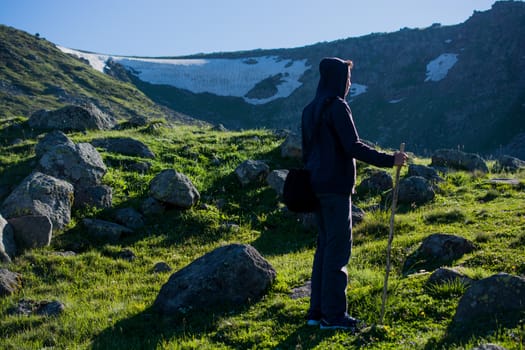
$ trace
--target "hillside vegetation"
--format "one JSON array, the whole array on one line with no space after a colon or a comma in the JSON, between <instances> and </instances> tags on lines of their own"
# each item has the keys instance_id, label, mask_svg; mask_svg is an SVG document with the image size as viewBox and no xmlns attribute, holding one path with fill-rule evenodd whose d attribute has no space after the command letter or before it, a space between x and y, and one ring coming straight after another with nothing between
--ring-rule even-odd
<instances>
[{"instance_id":1,"label":"hillside vegetation","mask_svg":"<svg viewBox=\"0 0 525 350\"><path fill-rule=\"evenodd\" d=\"M68 104L82 104L90 102L119 119L127 119L134 116L142 116L151 118L166 117L187 122L193 121L189 117L158 105L153 102L131 84L117 80L93 69L84 62L62 52L52 43L36 35L31 35L22 31L9 27L0 24L0 100L2 104L0 111L0 119L21 116L27 117L39 109L45 109L52 110Z\"/></svg>"},{"instance_id":2,"label":"hillside vegetation","mask_svg":"<svg viewBox=\"0 0 525 350\"><path fill-rule=\"evenodd\" d=\"M306 326L304 318L308 307L308 298L291 299L290 292L309 280L316 238L315 231L303 227L297 215L287 212L274 191L264 183L242 187L232 172L246 159L265 160L272 170L299 165L297 161L282 158L280 150L283 137L265 129L238 131L220 131L198 126L166 125L153 131L147 127L115 131L91 131L67 134L74 142L88 142L98 137L127 136L144 142L156 155L148 172L142 174L111 166L102 181L113 188L113 208L103 211L91 208L73 212L73 222L63 231L55 234L49 247L27 251L2 267L22 274L23 286L18 293L0 298L0 333L2 349L356 349L471 349L479 344L496 343L508 349L522 349L525 341L523 322L516 327L485 331L474 324L464 337L451 337L447 332L459 300L467 287L459 282L432 288L427 287L428 272L402 277L401 268L406 257L431 233L449 233L464 237L475 243L476 249L455 262L470 278L479 279L501 272L525 276L525 174L482 174L457 171L446 173L434 200L423 206L401 206L396 217L393 251L393 270L390 276L385 327L369 329L355 335L340 331L324 331ZM151 305L170 275L214 248L233 242L253 245L276 269L277 279L261 300L226 310L220 307L179 317L161 317L151 310ZM350 313L371 325L378 323L384 275L389 213L382 196L356 197L353 203L366 211L365 219L354 228L354 245L349 270L348 300ZM157 173L168 168L187 174L201 194L200 203L188 210L172 209L148 220L145 227L113 244L90 239L80 221L85 217L111 218L111 211L124 206L136 207L148 195L148 184ZM33 170L35 162L34 146L42 135L28 127L26 117L2 119L0 131L8 140L1 145L0 160L1 185L12 187ZM65 306L64 312L56 317L12 315L8 311L23 299L28 300L60 300ZM519 186L488 184L487 179L508 176L519 178ZM153 266L163 261L173 268L172 272L153 273ZM99 150L105 161L131 158ZM411 161L428 165L429 159L413 156ZM125 259L121 253L126 250L133 252L136 259ZM359 164L359 182L367 165ZM71 250L75 255L58 255Z\"/></svg>"}]
</instances>

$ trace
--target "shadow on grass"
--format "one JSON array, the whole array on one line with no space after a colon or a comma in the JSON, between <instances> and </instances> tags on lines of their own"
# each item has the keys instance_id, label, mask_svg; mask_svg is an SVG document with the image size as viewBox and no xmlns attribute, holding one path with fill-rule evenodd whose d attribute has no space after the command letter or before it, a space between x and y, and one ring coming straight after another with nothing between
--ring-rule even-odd
<instances>
[{"instance_id":1,"label":"shadow on grass","mask_svg":"<svg viewBox=\"0 0 525 350\"><path fill-rule=\"evenodd\" d=\"M118 322L111 327L104 330L98 334L92 344L92 349L141 349L146 350L153 349L157 349L168 343L175 343L179 345L184 342L188 343L189 347L194 348L198 348L199 339L205 337L217 329L217 324L223 316L228 315L229 316L241 313L250 305L246 305L233 308L219 307L213 310L197 311L190 314L169 316L158 313L153 307L151 307L136 315ZM211 335L210 339L222 343L220 337Z\"/></svg>"}]
</instances>

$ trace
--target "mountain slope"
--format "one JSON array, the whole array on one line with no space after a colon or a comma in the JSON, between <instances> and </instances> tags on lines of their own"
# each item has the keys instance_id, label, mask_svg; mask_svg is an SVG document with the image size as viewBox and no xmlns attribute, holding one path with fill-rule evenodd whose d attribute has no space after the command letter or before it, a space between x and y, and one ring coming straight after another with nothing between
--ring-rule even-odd
<instances>
[{"instance_id":1,"label":"mountain slope","mask_svg":"<svg viewBox=\"0 0 525 350\"><path fill-rule=\"evenodd\" d=\"M422 153L444 147L459 147L471 152L492 153L499 151L525 157L525 119L525 6L523 2L501 1L495 3L490 11L476 12L463 24L448 26L436 24L424 29L403 29L394 33L376 33L364 36L292 49L262 50L204 55L181 58L144 59L138 58L112 57L111 64L104 67L106 72L125 67L128 79L153 100L166 106L214 123L222 123L231 128L267 127L272 128L298 128L301 111L313 96L318 78L317 65L323 56L337 56L354 59L353 90L349 99L362 137L384 145L396 147L403 140L411 150ZM246 85L243 91L233 91L241 82ZM108 56L102 59L98 65L103 67ZM261 74L249 75L250 69ZM266 64L268 71L258 70Z\"/></svg>"},{"instance_id":2,"label":"mountain slope","mask_svg":"<svg viewBox=\"0 0 525 350\"><path fill-rule=\"evenodd\" d=\"M123 82L96 71L82 61L64 53L53 44L45 40L10 27L0 25L0 100L2 104L0 111L0 118L12 116L23 116L28 117L35 111L39 109L51 109L60 107L66 104L76 104L86 102L93 102L100 108L120 119L127 119L133 116L139 115L147 117L166 117L191 122L191 118L157 105L130 83Z\"/></svg>"}]
</instances>

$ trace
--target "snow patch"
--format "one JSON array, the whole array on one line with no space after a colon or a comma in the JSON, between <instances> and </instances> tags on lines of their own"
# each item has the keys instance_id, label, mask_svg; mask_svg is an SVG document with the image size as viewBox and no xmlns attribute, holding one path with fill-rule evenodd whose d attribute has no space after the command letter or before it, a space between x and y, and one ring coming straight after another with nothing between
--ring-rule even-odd
<instances>
[{"instance_id":1,"label":"snow patch","mask_svg":"<svg viewBox=\"0 0 525 350\"><path fill-rule=\"evenodd\" d=\"M277 56L267 56L236 59L171 59L137 58L94 54L58 47L64 52L69 53L88 60L92 67L103 72L108 58L124 66L143 81L153 84L160 84L167 85L197 93L207 92L220 96L228 96L241 97L249 104L264 104L279 98L287 97L303 84L299 80L306 70L310 68L306 59L300 60L283 59ZM248 98L244 96L261 81L277 74L282 74L282 79L275 87L277 91L273 96L259 99L255 98Z\"/></svg>"},{"instance_id":2,"label":"snow patch","mask_svg":"<svg viewBox=\"0 0 525 350\"><path fill-rule=\"evenodd\" d=\"M401 99L395 99L388 101L388 103L393 104L399 103L400 102L404 100L404 98L399 98Z\"/></svg>"},{"instance_id":3,"label":"snow patch","mask_svg":"<svg viewBox=\"0 0 525 350\"><path fill-rule=\"evenodd\" d=\"M355 97L362 94L367 92L368 87L365 85L360 84L352 83L350 87L350 97Z\"/></svg>"},{"instance_id":4,"label":"snow patch","mask_svg":"<svg viewBox=\"0 0 525 350\"><path fill-rule=\"evenodd\" d=\"M447 76L449 70L455 65L458 60L458 54L448 53L444 53L439 56L435 59L429 62L426 67L427 68L425 81L439 81L443 79Z\"/></svg>"}]
</instances>

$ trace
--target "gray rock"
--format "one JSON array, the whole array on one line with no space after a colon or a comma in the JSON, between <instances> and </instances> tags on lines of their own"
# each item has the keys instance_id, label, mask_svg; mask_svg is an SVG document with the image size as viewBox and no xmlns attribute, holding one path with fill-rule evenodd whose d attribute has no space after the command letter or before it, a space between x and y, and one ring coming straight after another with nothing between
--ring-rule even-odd
<instances>
[{"instance_id":1,"label":"gray rock","mask_svg":"<svg viewBox=\"0 0 525 350\"><path fill-rule=\"evenodd\" d=\"M0 262L9 263L16 254L17 250L16 244L14 238L14 233L11 225L9 225L7 221L0 215Z\"/></svg>"},{"instance_id":2,"label":"gray rock","mask_svg":"<svg viewBox=\"0 0 525 350\"><path fill-rule=\"evenodd\" d=\"M144 221L142 216L139 212L132 208L120 208L115 213L115 219L118 223L123 225L133 230L138 229L144 226Z\"/></svg>"},{"instance_id":3,"label":"gray rock","mask_svg":"<svg viewBox=\"0 0 525 350\"><path fill-rule=\"evenodd\" d=\"M27 299L21 299L16 306L8 310L8 314L13 315L22 315L29 316L35 314L37 315L50 317L57 316L63 312L65 308L64 304L59 301L41 301L39 302Z\"/></svg>"},{"instance_id":4,"label":"gray rock","mask_svg":"<svg viewBox=\"0 0 525 350\"><path fill-rule=\"evenodd\" d=\"M200 198L200 194L187 176L172 169L167 169L158 174L150 183L150 188L149 192L150 196L159 201L166 203L185 209L192 207Z\"/></svg>"},{"instance_id":5,"label":"gray rock","mask_svg":"<svg viewBox=\"0 0 525 350\"><path fill-rule=\"evenodd\" d=\"M495 163L493 169L494 172L516 172L522 169L525 169L525 161L519 159L511 156L505 155L503 155L498 158Z\"/></svg>"},{"instance_id":6,"label":"gray rock","mask_svg":"<svg viewBox=\"0 0 525 350\"><path fill-rule=\"evenodd\" d=\"M6 269L0 269L0 296L7 296L15 293L22 287L22 283L21 276L19 273L12 272Z\"/></svg>"},{"instance_id":7,"label":"gray rock","mask_svg":"<svg viewBox=\"0 0 525 350\"><path fill-rule=\"evenodd\" d=\"M132 138L126 137L119 137L117 138L105 138L95 139L90 143L96 147L102 148L109 152L122 154L131 156L135 156L147 158L155 158L155 154L150 150L148 146L141 142Z\"/></svg>"},{"instance_id":8,"label":"gray rock","mask_svg":"<svg viewBox=\"0 0 525 350\"><path fill-rule=\"evenodd\" d=\"M476 171L480 171L487 174L489 170L485 162L479 155L471 153L467 153L456 150L450 149L441 149L434 152L432 156L432 161L431 166L451 168L459 170Z\"/></svg>"},{"instance_id":9,"label":"gray rock","mask_svg":"<svg viewBox=\"0 0 525 350\"><path fill-rule=\"evenodd\" d=\"M281 146L281 157L287 158L302 159L302 140L301 135L294 133L289 133L284 141Z\"/></svg>"},{"instance_id":10,"label":"gray rock","mask_svg":"<svg viewBox=\"0 0 525 350\"><path fill-rule=\"evenodd\" d=\"M99 185L107 170L100 154L90 143L80 143L72 147L64 144L53 147L40 158L39 165L39 171L57 178L65 180L74 185L76 189Z\"/></svg>"},{"instance_id":11,"label":"gray rock","mask_svg":"<svg viewBox=\"0 0 525 350\"><path fill-rule=\"evenodd\" d=\"M403 179L399 182L398 197L399 203L412 204L417 204L419 205L427 203L431 201L435 198L435 193L432 186L428 180L423 177L417 176L413 176Z\"/></svg>"},{"instance_id":12,"label":"gray rock","mask_svg":"<svg viewBox=\"0 0 525 350\"><path fill-rule=\"evenodd\" d=\"M248 185L252 183L262 182L268 175L270 170L268 165L262 161L252 160L246 160L237 167L234 172L242 186Z\"/></svg>"},{"instance_id":13,"label":"gray rock","mask_svg":"<svg viewBox=\"0 0 525 350\"><path fill-rule=\"evenodd\" d=\"M492 276L472 283L459 302L451 326L453 333L460 333L463 335L470 331L474 331L478 332L483 329L485 330L494 331L501 327L508 327L512 328L516 326L522 318L525 311L525 278L504 273L500 273ZM472 329L474 324L476 329Z\"/></svg>"},{"instance_id":14,"label":"gray rock","mask_svg":"<svg viewBox=\"0 0 525 350\"><path fill-rule=\"evenodd\" d=\"M291 299L297 299L310 297L311 291L311 281L309 280L310 281L306 281L304 285L294 288L293 288L291 293L290 294Z\"/></svg>"},{"instance_id":15,"label":"gray rock","mask_svg":"<svg viewBox=\"0 0 525 350\"><path fill-rule=\"evenodd\" d=\"M410 177L411 176L416 176L423 177L429 181L432 182L442 182L445 180L439 176L438 172L434 168L422 165L414 164L410 164L408 167L408 171L407 175Z\"/></svg>"},{"instance_id":16,"label":"gray rock","mask_svg":"<svg viewBox=\"0 0 525 350\"><path fill-rule=\"evenodd\" d=\"M30 215L8 219L9 224L13 227L15 241L18 249L23 250L49 246L51 241L53 226L49 217L41 215Z\"/></svg>"},{"instance_id":17,"label":"gray rock","mask_svg":"<svg viewBox=\"0 0 525 350\"><path fill-rule=\"evenodd\" d=\"M35 147L35 152L37 157L39 158L46 153L51 149L56 146L61 145L65 145L70 147L74 147L74 143L62 132L58 130L55 130L49 133L48 133L39 141Z\"/></svg>"},{"instance_id":18,"label":"gray rock","mask_svg":"<svg viewBox=\"0 0 525 350\"><path fill-rule=\"evenodd\" d=\"M103 220L84 218L83 223L87 230L89 234L97 239L114 243L120 239L123 234L132 233L133 231L127 227Z\"/></svg>"},{"instance_id":19,"label":"gray rock","mask_svg":"<svg viewBox=\"0 0 525 350\"><path fill-rule=\"evenodd\" d=\"M64 228L71 220L71 209L74 196L74 191L73 187L70 183L39 172L34 172L24 179L7 198L3 203L0 210L6 218L11 218L29 215L41 215L49 217L53 225L53 230L59 230Z\"/></svg>"},{"instance_id":20,"label":"gray rock","mask_svg":"<svg viewBox=\"0 0 525 350\"><path fill-rule=\"evenodd\" d=\"M140 210L143 214L147 216L154 215L159 215L165 212L166 209L164 205L159 201L154 198L150 197L147 197L141 204Z\"/></svg>"},{"instance_id":21,"label":"gray rock","mask_svg":"<svg viewBox=\"0 0 525 350\"><path fill-rule=\"evenodd\" d=\"M173 274L162 288L154 303L153 307L161 314L183 314L192 310L205 310L219 306L238 306L257 299L261 297L275 279L276 273L272 266L264 259L256 249L248 245L234 244L218 248L199 258L184 268Z\"/></svg>"},{"instance_id":22,"label":"gray rock","mask_svg":"<svg viewBox=\"0 0 525 350\"><path fill-rule=\"evenodd\" d=\"M457 270L453 268L444 267L440 267L432 273L428 280L427 279L427 284L438 284L438 285L457 280L461 281L464 285L469 285L473 280L466 276Z\"/></svg>"},{"instance_id":23,"label":"gray rock","mask_svg":"<svg viewBox=\"0 0 525 350\"><path fill-rule=\"evenodd\" d=\"M50 130L72 130L81 131L94 129L101 130L105 130L113 128L116 123L115 119L104 113L97 107L93 104L87 104L84 106L68 106L52 111L40 110L32 114L28 122L30 127L35 129Z\"/></svg>"},{"instance_id":24,"label":"gray rock","mask_svg":"<svg viewBox=\"0 0 525 350\"><path fill-rule=\"evenodd\" d=\"M112 208L112 188L106 185L95 185L95 186L75 188L74 208L78 208L86 207L107 208Z\"/></svg>"},{"instance_id":25,"label":"gray rock","mask_svg":"<svg viewBox=\"0 0 525 350\"><path fill-rule=\"evenodd\" d=\"M284 183L288 174L289 171L285 169L277 169L279 170L274 170L270 172L266 179L267 184L280 196L282 196L283 192Z\"/></svg>"},{"instance_id":26,"label":"gray rock","mask_svg":"<svg viewBox=\"0 0 525 350\"><path fill-rule=\"evenodd\" d=\"M168 272L172 270L172 269L167 263L163 262L159 262L154 265L153 270L156 273Z\"/></svg>"},{"instance_id":27,"label":"gray rock","mask_svg":"<svg viewBox=\"0 0 525 350\"><path fill-rule=\"evenodd\" d=\"M424 239L424 240L418 249L407 258L403 267L403 274L406 275L422 270L431 271L443 265L448 265L454 261L462 257L464 254L472 252L475 248L473 243L461 237L447 234L433 234Z\"/></svg>"},{"instance_id":28,"label":"gray rock","mask_svg":"<svg viewBox=\"0 0 525 350\"><path fill-rule=\"evenodd\" d=\"M392 189L393 183L392 176L387 172L383 170L374 170L369 172L368 176L357 186L356 190L358 194L363 195L372 193L373 194L379 194L385 191Z\"/></svg>"}]
</instances>

